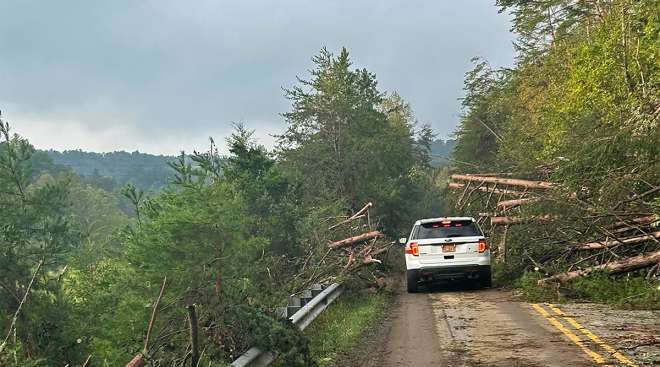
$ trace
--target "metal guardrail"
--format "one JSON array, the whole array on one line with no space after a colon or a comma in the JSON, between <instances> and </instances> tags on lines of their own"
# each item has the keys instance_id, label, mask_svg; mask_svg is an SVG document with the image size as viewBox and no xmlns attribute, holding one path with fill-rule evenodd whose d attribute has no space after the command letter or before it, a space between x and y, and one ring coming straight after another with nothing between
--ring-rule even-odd
<instances>
[{"instance_id":1,"label":"metal guardrail","mask_svg":"<svg viewBox=\"0 0 660 367\"><path fill-rule=\"evenodd\" d=\"M299 308L289 318L293 324L297 326L302 331L343 292L343 288L340 284L334 283L312 297L292 297L289 302L288 311L292 308ZM256 347L252 347L246 352L231 363L231 367L263 367L268 366L275 360L276 356L273 352L264 351ZM316 293L315 289L311 289L311 294Z\"/></svg>"}]
</instances>

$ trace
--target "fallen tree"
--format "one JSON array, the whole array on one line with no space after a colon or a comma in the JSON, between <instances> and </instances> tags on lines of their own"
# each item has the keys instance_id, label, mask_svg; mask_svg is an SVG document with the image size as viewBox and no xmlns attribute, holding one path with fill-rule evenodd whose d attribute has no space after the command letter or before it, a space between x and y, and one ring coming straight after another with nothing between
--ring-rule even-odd
<instances>
[{"instance_id":1,"label":"fallen tree","mask_svg":"<svg viewBox=\"0 0 660 367\"><path fill-rule=\"evenodd\" d=\"M454 174L450 176L454 180L462 181L481 182L485 182L505 185L525 187L525 188L548 189L555 187L554 183L543 181L535 181L519 179L502 178L487 176L478 176L458 174Z\"/></svg>"},{"instance_id":2,"label":"fallen tree","mask_svg":"<svg viewBox=\"0 0 660 367\"><path fill-rule=\"evenodd\" d=\"M647 235L628 238L620 240L620 241L615 239L611 240L607 240L598 242L593 242L581 244L575 247L580 250L585 250L600 249L612 247L617 245L634 244L643 242L655 239L660 237L660 231L656 231Z\"/></svg>"},{"instance_id":3,"label":"fallen tree","mask_svg":"<svg viewBox=\"0 0 660 367\"><path fill-rule=\"evenodd\" d=\"M485 186L481 186L476 188L477 191L485 192L490 193L507 195L524 196L529 194L527 193L518 191L503 189L492 187ZM465 184L451 182L447 185L451 189L465 189Z\"/></svg>"},{"instance_id":4,"label":"fallen tree","mask_svg":"<svg viewBox=\"0 0 660 367\"><path fill-rule=\"evenodd\" d=\"M622 227L630 227L636 225L643 225L652 223L659 220L655 215L649 215L651 216L646 216L634 218L629 220L616 222L612 224L605 227L607 229L616 229Z\"/></svg>"},{"instance_id":5,"label":"fallen tree","mask_svg":"<svg viewBox=\"0 0 660 367\"><path fill-rule=\"evenodd\" d=\"M497 205L496 205L498 209L503 210L510 209L521 205L533 203L537 202L541 199L537 198L531 197L529 198L524 198L508 200L504 200L497 203Z\"/></svg>"},{"instance_id":6,"label":"fallen tree","mask_svg":"<svg viewBox=\"0 0 660 367\"><path fill-rule=\"evenodd\" d=\"M592 273L598 271L603 271L609 274L614 274L627 272L655 265L660 262L660 250L652 253L643 254L633 257L627 258L617 261L590 267L583 269L561 273L545 278L539 280L537 284L542 285L552 282L563 283Z\"/></svg>"},{"instance_id":7,"label":"fallen tree","mask_svg":"<svg viewBox=\"0 0 660 367\"><path fill-rule=\"evenodd\" d=\"M329 248L334 250L340 248L352 245L354 244L383 236L379 231L373 231L365 233L360 235L351 237L338 241L334 242L329 245Z\"/></svg>"},{"instance_id":8,"label":"fallen tree","mask_svg":"<svg viewBox=\"0 0 660 367\"><path fill-rule=\"evenodd\" d=\"M506 217L498 216L490 217L492 226L505 225L512 225L528 223L537 223L541 224L546 223L552 220L557 218L557 216L547 214L534 217Z\"/></svg>"},{"instance_id":9,"label":"fallen tree","mask_svg":"<svg viewBox=\"0 0 660 367\"><path fill-rule=\"evenodd\" d=\"M364 213L369 211L369 208L373 206L373 203L369 202L361 209L350 217L345 220L335 224L327 229L332 230L344 224L346 224L358 219L362 218L368 215L368 213L366 214Z\"/></svg>"}]
</instances>

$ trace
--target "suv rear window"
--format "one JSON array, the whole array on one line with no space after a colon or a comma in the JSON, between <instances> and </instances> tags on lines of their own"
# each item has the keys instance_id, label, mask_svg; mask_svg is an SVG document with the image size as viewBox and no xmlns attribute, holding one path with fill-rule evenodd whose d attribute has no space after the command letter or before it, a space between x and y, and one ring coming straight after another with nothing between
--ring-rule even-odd
<instances>
[{"instance_id":1,"label":"suv rear window","mask_svg":"<svg viewBox=\"0 0 660 367\"><path fill-rule=\"evenodd\" d=\"M463 220L459 221L445 221L424 223L418 226L416 231L413 234L413 239L420 239L443 238L458 237L481 236L480 231L474 222L470 220Z\"/></svg>"}]
</instances>

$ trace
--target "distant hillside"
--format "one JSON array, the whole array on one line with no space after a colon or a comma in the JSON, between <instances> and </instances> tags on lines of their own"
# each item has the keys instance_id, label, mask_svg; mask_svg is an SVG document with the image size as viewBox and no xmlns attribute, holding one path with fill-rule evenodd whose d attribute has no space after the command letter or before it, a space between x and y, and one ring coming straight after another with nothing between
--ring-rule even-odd
<instances>
[{"instance_id":1,"label":"distant hillside","mask_svg":"<svg viewBox=\"0 0 660 367\"><path fill-rule=\"evenodd\" d=\"M106 153L85 152L80 150L70 150L62 152L48 150L43 152L51 158L54 164L71 168L86 181L109 191L130 183L145 191L160 191L167 183L169 178L173 173L167 163L177 158L172 156L155 155L137 152L130 152L121 151ZM439 166L447 164L447 159L451 154L455 144L455 140L447 140L437 139L431 145L432 165Z\"/></svg>"},{"instance_id":2,"label":"distant hillside","mask_svg":"<svg viewBox=\"0 0 660 367\"><path fill-rule=\"evenodd\" d=\"M79 175L110 191L118 186L123 186L130 182L142 190L158 191L166 185L172 171L166 163L176 158L171 156L154 155L137 152L130 153L122 151L106 153L85 152L80 150L72 150L61 152L50 150L45 152L56 164L70 167Z\"/></svg>"},{"instance_id":3,"label":"distant hillside","mask_svg":"<svg viewBox=\"0 0 660 367\"><path fill-rule=\"evenodd\" d=\"M444 165L448 163L448 159L451 155L453 151L456 141L452 139L445 140L439 139L434 141L431 145L432 164L437 166Z\"/></svg>"}]
</instances>

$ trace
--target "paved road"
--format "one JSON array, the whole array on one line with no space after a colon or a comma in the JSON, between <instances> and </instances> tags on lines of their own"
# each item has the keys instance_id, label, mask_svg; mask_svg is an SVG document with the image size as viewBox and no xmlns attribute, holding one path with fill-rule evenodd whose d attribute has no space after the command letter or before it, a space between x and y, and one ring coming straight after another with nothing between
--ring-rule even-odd
<instances>
[{"instance_id":1,"label":"paved road","mask_svg":"<svg viewBox=\"0 0 660 367\"><path fill-rule=\"evenodd\" d=\"M366 367L385 366L447 366L451 367L468 366L591 366L598 365L621 366L640 366L631 356L621 352L598 336L596 332L584 326L582 320L563 311L562 306L524 303L516 299L510 292L495 289L481 290L458 289L454 290L437 290L424 293L408 294L402 291L383 331L382 339L370 354L371 358L358 364Z\"/></svg>"}]
</instances>

